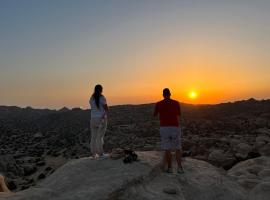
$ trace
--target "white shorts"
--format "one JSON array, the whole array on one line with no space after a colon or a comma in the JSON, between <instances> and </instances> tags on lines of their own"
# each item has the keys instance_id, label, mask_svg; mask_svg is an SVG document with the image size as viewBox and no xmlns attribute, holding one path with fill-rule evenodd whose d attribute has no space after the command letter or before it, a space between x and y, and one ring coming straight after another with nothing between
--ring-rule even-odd
<instances>
[{"instance_id":1,"label":"white shorts","mask_svg":"<svg viewBox=\"0 0 270 200\"><path fill-rule=\"evenodd\" d=\"M181 149L181 132L179 127L169 126L165 126L167 127L160 127L161 145L162 149L167 150L173 150L177 149L177 150Z\"/></svg>"}]
</instances>

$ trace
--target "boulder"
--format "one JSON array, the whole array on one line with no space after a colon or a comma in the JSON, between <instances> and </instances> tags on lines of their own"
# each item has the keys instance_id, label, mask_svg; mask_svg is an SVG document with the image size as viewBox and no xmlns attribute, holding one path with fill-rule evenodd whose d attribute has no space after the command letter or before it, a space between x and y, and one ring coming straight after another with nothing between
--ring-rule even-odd
<instances>
[{"instance_id":1,"label":"boulder","mask_svg":"<svg viewBox=\"0 0 270 200\"><path fill-rule=\"evenodd\" d=\"M224 169L228 169L230 168L235 164L236 160L236 159L230 152L226 153L222 150L213 150L209 155L208 157L208 161L212 164L216 165L214 166L223 167Z\"/></svg>"},{"instance_id":2,"label":"boulder","mask_svg":"<svg viewBox=\"0 0 270 200\"><path fill-rule=\"evenodd\" d=\"M30 164L26 164L22 165L22 167L24 171L24 175L27 176L28 176L36 172L37 170L37 169L34 165Z\"/></svg>"},{"instance_id":3,"label":"boulder","mask_svg":"<svg viewBox=\"0 0 270 200\"><path fill-rule=\"evenodd\" d=\"M17 187L16 180L10 179L11 178L6 178L6 182L9 189L13 191L14 190L16 190L18 186Z\"/></svg>"},{"instance_id":4,"label":"boulder","mask_svg":"<svg viewBox=\"0 0 270 200\"><path fill-rule=\"evenodd\" d=\"M233 139L230 140L230 145L232 148L236 148L234 147L241 143L241 140L233 138Z\"/></svg>"},{"instance_id":5,"label":"boulder","mask_svg":"<svg viewBox=\"0 0 270 200\"><path fill-rule=\"evenodd\" d=\"M264 141L257 141L254 143L254 147L257 151L261 148L266 144Z\"/></svg>"},{"instance_id":6,"label":"boulder","mask_svg":"<svg viewBox=\"0 0 270 200\"><path fill-rule=\"evenodd\" d=\"M266 135L270 136L270 129L266 128L260 128L256 130L256 133L259 135Z\"/></svg>"},{"instance_id":7,"label":"boulder","mask_svg":"<svg viewBox=\"0 0 270 200\"><path fill-rule=\"evenodd\" d=\"M37 178L39 179L43 179L47 176L43 173L42 173L40 174L39 174Z\"/></svg>"},{"instance_id":8,"label":"boulder","mask_svg":"<svg viewBox=\"0 0 270 200\"><path fill-rule=\"evenodd\" d=\"M256 142L260 142L269 143L270 141L270 137L266 135L261 135L256 137Z\"/></svg>"},{"instance_id":9,"label":"boulder","mask_svg":"<svg viewBox=\"0 0 270 200\"><path fill-rule=\"evenodd\" d=\"M11 173L16 176L23 176L24 172L23 168L21 168L18 164L17 166L15 159L11 156L7 155L5 156L0 156L0 172Z\"/></svg>"},{"instance_id":10,"label":"boulder","mask_svg":"<svg viewBox=\"0 0 270 200\"><path fill-rule=\"evenodd\" d=\"M170 186L172 187L167 187L163 189L163 192L169 194L177 194L178 193L178 189L174 188L176 187Z\"/></svg>"},{"instance_id":11,"label":"boulder","mask_svg":"<svg viewBox=\"0 0 270 200\"><path fill-rule=\"evenodd\" d=\"M260 155L265 156L270 156L270 143L269 143L265 145L259 149L259 151Z\"/></svg>"},{"instance_id":12,"label":"boulder","mask_svg":"<svg viewBox=\"0 0 270 200\"><path fill-rule=\"evenodd\" d=\"M234 166L233 168L228 171L228 175L232 177L234 179L242 186L247 190L249 190L253 188L259 184L263 182L268 182L270 179L270 172L269 174L270 166L270 158L268 157L264 156L260 157L243 161Z\"/></svg>"},{"instance_id":13,"label":"boulder","mask_svg":"<svg viewBox=\"0 0 270 200\"><path fill-rule=\"evenodd\" d=\"M47 163L46 162L42 160L43 161L39 161L35 164L38 166L43 166Z\"/></svg>"},{"instance_id":14,"label":"boulder","mask_svg":"<svg viewBox=\"0 0 270 200\"><path fill-rule=\"evenodd\" d=\"M253 149L252 146L249 145L245 143L242 143L238 144L235 148L236 153L235 156L241 159L245 159L249 156L248 155L252 150Z\"/></svg>"}]
</instances>

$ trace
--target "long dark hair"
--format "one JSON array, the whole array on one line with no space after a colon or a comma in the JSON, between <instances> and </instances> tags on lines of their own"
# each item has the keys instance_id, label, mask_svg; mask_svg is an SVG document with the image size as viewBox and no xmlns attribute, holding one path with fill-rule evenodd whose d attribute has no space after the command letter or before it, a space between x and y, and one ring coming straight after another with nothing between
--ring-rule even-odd
<instances>
[{"instance_id":1,"label":"long dark hair","mask_svg":"<svg viewBox=\"0 0 270 200\"><path fill-rule=\"evenodd\" d=\"M100 98L102 91L103 88L102 87L99 83L98 85L96 85L94 89L94 94L93 92L92 96L94 99L97 107L99 108L100 104Z\"/></svg>"}]
</instances>

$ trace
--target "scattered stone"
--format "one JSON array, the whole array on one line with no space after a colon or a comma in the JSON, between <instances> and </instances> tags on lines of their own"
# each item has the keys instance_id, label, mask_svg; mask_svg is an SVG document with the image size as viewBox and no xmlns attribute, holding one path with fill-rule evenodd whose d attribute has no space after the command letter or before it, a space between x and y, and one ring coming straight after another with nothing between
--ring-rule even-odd
<instances>
[{"instance_id":1,"label":"scattered stone","mask_svg":"<svg viewBox=\"0 0 270 200\"><path fill-rule=\"evenodd\" d=\"M32 136L35 138L42 138L43 136L44 135L40 132L37 133Z\"/></svg>"},{"instance_id":2,"label":"scattered stone","mask_svg":"<svg viewBox=\"0 0 270 200\"><path fill-rule=\"evenodd\" d=\"M45 171L51 171L52 169L52 167L47 167L46 166Z\"/></svg>"},{"instance_id":3,"label":"scattered stone","mask_svg":"<svg viewBox=\"0 0 270 200\"><path fill-rule=\"evenodd\" d=\"M40 161L35 164L38 166L44 166L46 164L45 161Z\"/></svg>"},{"instance_id":4,"label":"scattered stone","mask_svg":"<svg viewBox=\"0 0 270 200\"><path fill-rule=\"evenodd\" d=\"M6 180L8 188L11 190L16 190L17 189L17 185L15 181L15 180L7 178Z\"/></svg>"},{"instance_id":5,"label":"scattered stone","mask_svg":"<svg viewBox=\"0 0 270 200\"><path fill-rule=\"evenodd\" d=\"M226 153L222 150L214 150L209 154L208 158L209 162L219 167L223 167L224 169L228 169L232 167L236 162L236 158L231 154L230 153Z\"/></svg>"},{"instance_id":6,"label":"scattered stone","mask_svg":"<svg viewBox=\"0 0 270 200\"><path fill-rule=\"evenodd\" d=\"M34 166L30 164L26 164L22 165L24 172L24 176L28 176L36 172L37 170L38 169Z\"/></svg>"},{"instance_id":7,"label":"scattered stone","mask_svg":"<svg viewBox=\"0 0 270 200\"><path fill-rule=\"evenodd\" d=\"M235 156L239 158L244 159L248 157L248 155L252 150L252 146L249 145L244 143L241 143L237 145L235 149L236 153Z\"/></svg>"},{"instance_id":8,"label":"scattered stone","mask_svg":"<svg viewBox=\"0 0 270 200\"><path fill-rule=\"evenodd\" d=\"M270 143L269 143L265 145L259 149L259 151L260 155L265 156L270 156Z\"/></svg>"},{"instance_id":9,"label":"scattered stone","mask_svg":"<svg viewBox=\"0 0 270 200\"><path fill-rule=\"evenodd\" d=\"M270 142L270 137L265 135L259 135L261 136L257 136L256 139L256 143L259 142L257 143L263 142L265 144Z\"/></svg>"},{"instance_id":10,"label":"scattered stone","mask_svg":"<svg viewBox=\"0 0 270 200\"><path fill-rule=\"evenodd\" d=\"M172 187L167 187L163 189L164 194L165 193L174 195L177 194L177 189Z\"/></svg>"},{"instance_id":11,"label":"scattered stone","mask_svg":"<svg viewBox=\"0 0 270 200\"><path fill-rule=\"evenodd\" d=\"M25 190L29 188L31 186L27 185L23 185L21 188L21 190Z\"/></svg>"},{"instance_id":12,"label":"scattered stone","mask_svg":"<svg viewBox=\"0 0 270 200\"><path fill-rule=\"evenodd\" d=\"M264 128L260 128L256 130L256 133L259 135L266 135L270 136L270 129L265 127Z\"/></svg>"},{"instance_id":13,"label":"scattered stone","mask_svg":"<svg viewBox=\"0 0 270 200\"><path fill-rule=\"evenodd\" d=\"M38 177L38 179L44 179L46 177L45 174L41 173Z\"/></svg>"},{"instance_id":14,"label":"scattered stone","mask_svg":"<svg viewBox=\"0 0 270 200\"><path fill-rule=\"evenodd\" d=\"M246 189L249 190L253 188L258 184L260 183L260 180L256 179L242 178L243 179L239 179L237 180L240 185Z\"/></svg>"}]
</instances>

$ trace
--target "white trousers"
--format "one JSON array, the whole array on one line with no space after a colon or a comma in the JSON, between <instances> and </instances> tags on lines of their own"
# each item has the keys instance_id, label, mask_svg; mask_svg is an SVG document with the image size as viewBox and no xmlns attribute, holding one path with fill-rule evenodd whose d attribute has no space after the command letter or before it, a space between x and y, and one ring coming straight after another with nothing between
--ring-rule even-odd
<instances>
[{"instance_id":1,"label":"white trousers","mask_svg":"<svg viewBox=\"0 0 270 200\"><path fill-rule=\"evenodd\" d=\"M104 152L103 147L104 141L104 137L107 127L107 121L106 117L105 119L96 118L92 118L90 122L91 132L91 140L90 144L91 152L93 155L97 153L97 154L101 154Z\"/></svg>"}]
</instances>

